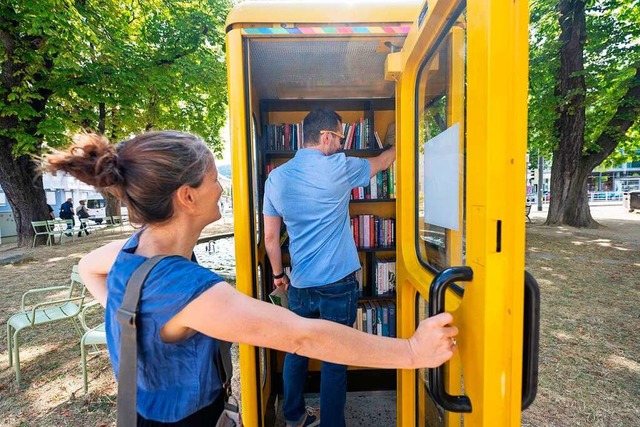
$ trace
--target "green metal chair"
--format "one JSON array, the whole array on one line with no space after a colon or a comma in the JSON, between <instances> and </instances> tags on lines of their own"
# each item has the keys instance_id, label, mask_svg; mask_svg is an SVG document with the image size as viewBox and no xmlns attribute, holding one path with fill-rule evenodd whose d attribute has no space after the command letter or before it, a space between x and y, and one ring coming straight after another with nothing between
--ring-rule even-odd
<instances>
[{"instance_id":1,"label":"green metal chair","mask_svg":"<svg viewBox=\"0 0 640 427\"><path fill-rule=\"evenodd\" d=\"M110 216L105 216L104 221L104 222L106 226L104 229L105 232L110 230L111 234L114 234L116 229L119 225L114 219L114 217Z\"/></svg>"},{"instance_id":2,"label":"green metal chair","mask_svg":"<svg viewBox=\"0 0 640 427\"><path fill-rule=\"evenodd\" d=\"M65 239L71 238L73 242L75 236L73 226L73 219L56 219L54 220L48 220L47 222L51 231L54 243L55 243L55 236L59 236L59 242L63 245ZM69 224L72 228L68 229Z\"/></svg>"},{"instance_id":3,"label":"green metal chair","mask_svg":"<svg viewBox=\"0 0 640 427\"><path fill-rule=\"evenodd\" d=\"M81 312L86 294L86 289L81 279L76 266L73 266L69 285L50 287L30 290L22 295L20 312L9 317L7 324L7 342L9 366L15 365L16 382L20 384L21 374L20 369L19 348L20 344L19 337L20 332L27 328L33 328L39 325L70 319L79 336L83 335L76 319ZM26 304L28 298L39 295L59 293L64 290L65 297L51 300L44 298L29 308Z\"/></svg>"},{"instance_id":4,"label":"green metal chair","mask_svg":"<svg viewBox=\"0 0 640 427\"><path fill-rule=\"evenodd\" d=\"M51 229L48 221L44 220L45 221L32 221L31 224L33 228L34 232L34 236L32 244L32 248L35 247L35 243L38 236L45 235L47 236L47 245L52 245L52 238L54 234Z\"/></svg>"},{"instance_id":5,"label":"green metal chair","mask_svg":"<svg viewBox=\"0 0 640 427\"><path fill-rule=\"evenodd\" d=\"M85 331L80 341L83 379L84 392L87 393L88 389L87 366L87 357L96 354L106 351L106 348L98 348L98 345L106 345L106 338L105 323L103 322L94 327L89 327L86 320L87 311L94 307L99 307L99 303L96 301L91 301L83 306L82 310L79 316L80 321ZM91 346L91 350L87 348Z\"/></svg>"},{"instance_id":6,"label":"green metal chair","mask_svg":"<svg viewBox=\"0 0 640 427\"><path fill-rule=\"evenodd\" d=\"M111 218L114 229L117 227L120 229L120 233L124 231L124 224L121 216L117 215L118 216L112 216Z\"/></svg>"}]
</instances>

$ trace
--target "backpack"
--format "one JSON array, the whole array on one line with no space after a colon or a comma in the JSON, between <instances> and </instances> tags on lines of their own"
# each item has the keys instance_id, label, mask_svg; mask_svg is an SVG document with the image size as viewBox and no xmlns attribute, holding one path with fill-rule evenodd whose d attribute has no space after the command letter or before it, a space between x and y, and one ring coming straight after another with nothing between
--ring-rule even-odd
<instances>
[{"instance_id":1,"label":"backpack","mask_svg":"<svg viewBox=\"0 0 640 427\"><path fill-rule=\"evenodd\" d=\"M88 209L87 211L86 207L81 205L81 206L78 207L77 212L77 216L82 219L84 218L88 218L89 216Z\"/></svg>"}]
</instances>

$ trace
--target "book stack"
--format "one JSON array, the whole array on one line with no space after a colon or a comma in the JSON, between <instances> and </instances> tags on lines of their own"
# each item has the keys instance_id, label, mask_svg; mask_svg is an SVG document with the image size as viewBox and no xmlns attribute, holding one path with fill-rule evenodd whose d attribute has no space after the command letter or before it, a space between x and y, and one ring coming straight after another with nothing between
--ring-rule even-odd
<instances>
[{"instance_id":1,"label":"book stack","mask_svg":"<svg viewBox=\"0 0 640 427\"><path fill-rule=\"evenodd\" d=\"M358 248L387 248L395 246L395 218L383 218L370 214L364 214L362 215L354 216L350 218L350 224L351 230L355 243Z\"/></svg>"},{"instance_id":2,"label":"book stack","mask_svg":"<svg viewBox=\"0 0 640 427\"><path fill-rule=\"evenodd\" d=\"M371 131L370 121L367 117L359 120L361 121L350 123L343 123L343 133L345 136L343 143L344 150L364 150L369 149L368 143Z\"/></svg>"},{"instance_id":3,"label":"book stack","mask_svg":"<svg viewBox=\"0 0 640 427\"><path fill-rule=\"evenodd\" d=\"M354 328L367 333L377 335L391 337L396 337L396 306L394 301L366 301L358 304L357 311L356 320L354 324Z\"/></svg>"},{"instance_id":4,"label":"book stack","mask_svg":"<svg viewBox=\"0 0 640 427\"><path fill-rule=\"evenodd\" d=\"M352 189L351 196L351 200L374 200L391 199L395 198L395 162L390 168L379 172L371 178L369 186L363 187L356 187Z\"/></svg>"},{"instance_id":5,"label":"book stack","mask_svg":"<svg viewBox=\"0 0 640 427\"><path fill-rule=\"evenodd\" d=\"M390 296L395 294L396 286L396 263L394 259L380 259L375 262L374 267L375 276L372 288L373 294L375 296Z\"/></svg>"},{"instance_id":6,"label":"book stack","mask_svg":"<svg viewBox=\"0 0 640 427\"><path fill-rule=\"evenodd\" d=\"M302 122L298 123L293 123L271 124L267 126L266 139L266 149L272 151L295 151L302 147Z\"/></svg>"}]
</instances>

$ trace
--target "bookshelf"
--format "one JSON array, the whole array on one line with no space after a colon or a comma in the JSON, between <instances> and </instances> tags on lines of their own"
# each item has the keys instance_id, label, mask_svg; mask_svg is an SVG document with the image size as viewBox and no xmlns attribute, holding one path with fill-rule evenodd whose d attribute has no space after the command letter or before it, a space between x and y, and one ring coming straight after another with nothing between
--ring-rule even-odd
<instances>
[{"instance_id":1,"label":"bookshelf","mask_svg":"<svg viewBox=\"0 0 640 427\"><path fill-rule=\"evenodd\" d=\"M352 124L346 127L344 142L352 135L352 147L356 137L360 137L361 142L358 149L342 150L347 156L370 157L376 156L384 151L379 142L384 140L388 127L395 119L395 98L385 99L265 100L259 102L260 143L261 151L260 163L262 167L259 180L262 194L267 176L274 168L283 164L295 156L296 150L302 148L303 132L301 122L308 112L317 108L326 108L335 110L341 115L344 124ZM379 274L376 270L379 260L395 261L395 195L393 171L385 171L384 177L380 172L366 189L362 188L351 195L349 214L353 223L355 217L356 226L367 217L367 223L375 237L369 237L366 244L356 242L360 260L363 267L360 274L362 291L359 304L376 301L385 308L390 304L395 304L395 291L379 295L375 290ZM287 243L282 248L284 265L290 265ZM385 222L385 232L386 238L382 239L382 232L375 228L379 222ZM266 284L272 283L272 272L268 271ZM267 295L273 289L265 289Z\"/></svg>"}]
</instances>

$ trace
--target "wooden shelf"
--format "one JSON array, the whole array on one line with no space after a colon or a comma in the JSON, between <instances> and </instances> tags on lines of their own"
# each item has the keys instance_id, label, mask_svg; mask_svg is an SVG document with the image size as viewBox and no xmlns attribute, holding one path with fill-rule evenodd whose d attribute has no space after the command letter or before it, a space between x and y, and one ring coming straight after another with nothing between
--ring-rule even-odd
<instances>
[{"instance_id":1,"label":"wooden shelf","mask_svg":"<svg viewBox=\"0 0 640 427\"><path fill-rule=\"evenodd\" d=\"M396 199L394 198L383 198L379 199L350 199L350 203L360 204L361 203L395 203Z\"/></svg>"},{"instance_id":2,"label":"wooden shelf","mask_svg":"<svg viewBox=\"0 0 640 427\"><path fill-rule=\"evenodd\" d=\"M364 149L362 150L348 150L338 151L350 156L371 157L376 156L387 150L383 149ZM264 152L266 156L271 157L289 158L294 157L297 150L265 150Z\"/></svg>"},{"instance_id":3,"label":"wooden shelf","mask_svg":"<svg viewBox=\"0 0 640 427\"><path fill-rule=\"evenodd\" d=\"M357 247L358 252L379 252L394 251L396 250L395 246L391 246L389 247L377 247L367 248Z\"/></svg>"},{"instance_id":4,"label":"wooden shelf","mask_svg":"<svg viewBox=\"0 0 640 427\"><path fill-rule=\"evenodd\" d=\"M388 295L380 296L362 296L358 298L358 302L369 301L386 301L395 300L396 298L396 293Z\"/></svg>"}]
</instances>

